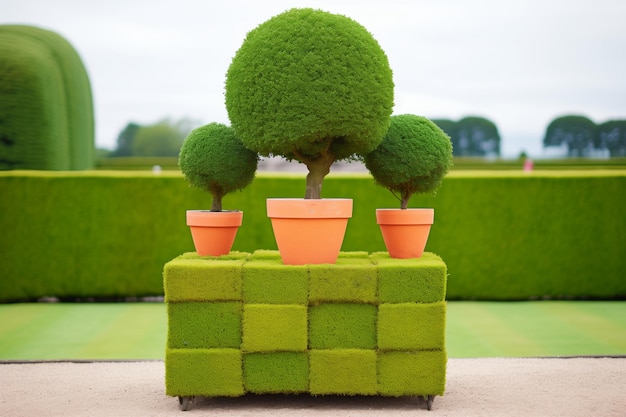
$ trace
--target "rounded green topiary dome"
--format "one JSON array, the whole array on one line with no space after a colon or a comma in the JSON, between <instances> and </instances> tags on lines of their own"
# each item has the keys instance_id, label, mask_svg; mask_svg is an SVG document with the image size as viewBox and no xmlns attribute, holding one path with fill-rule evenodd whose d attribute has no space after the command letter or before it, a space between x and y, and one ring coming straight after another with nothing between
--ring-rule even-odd
<instances>
[{"instance_id":1,"label":"rounded green topiary dome","mask_svg":"<svg viewBox=\"0 0 626 417\"><path fill-rule=\"evenodd\" d=\"M192 187L207 191L213 195L213 202L212 211L221 211L221 201L223 196L230 192L242 189L253 181L257 167L258 157L256 153L246 148L231 127L217 123L210 123L193 130L184 141L179 154L179 166Z\"/></svg>"},{"instance_id":2,"label":"rounded green topiary dome","mask_svg":"<svg viewBox=\"0 0 626 417\"><path fill-rule=\"evenodd\" d=\"M449 136L433 122L425 117L409 114L391 116L390 126L381 144L372 152L364 156L365 164L377 183L393 192L400 193L401 207L405 209L409 198L415 193L424 193L436 191L452 164L452 145Z\"/></svg>"},{"instance_id":3,"label":"rounded green topiary dome","mask_svg":"<svg viewBox=\"0 0 626 417\"><path fill-rule=\"evenodd\" d=\"M303 162L310 168L322 160L330 166L333 161L351 158L354 154L370 152L379 144L388 127L393 105L393 79L387 56L373 37L364 27L347 17L313 9L291 9L268 20L249 32L233 59L227 73L225 88L226 107L233 127L246 146L264 156L277 155Z\"/></svg>"},{"instance_id":4,"label":"rounded green topiary dome","mask_svg":"<svg viewBox=\"0 0 626 417\"><path fill-rule=\"evenodd\" d=\"M0 170L23 169L52 170L85 170L94 168L96 160L93 99L90 79L81 57L71 43L58 33L35 26L25 25L0 25Z\"/></svg>"}]
</instances>

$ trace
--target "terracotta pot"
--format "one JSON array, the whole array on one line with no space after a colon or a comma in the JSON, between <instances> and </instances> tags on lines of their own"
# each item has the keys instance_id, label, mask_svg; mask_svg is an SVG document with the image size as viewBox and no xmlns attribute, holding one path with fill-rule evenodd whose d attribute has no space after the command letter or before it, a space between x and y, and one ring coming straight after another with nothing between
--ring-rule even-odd
<instances>
[{"instance_id":1,"label":"terracotta pot","mask_svg":"<svg viewBox=\"0 0 626 417\"><path fill-rule=\"evenodd\" d=\"M434 221L434 209L377 209L376 212L377 223L379 224L384 241L390 256L394 258L417 258L421 257L424 251L431 227Z\"/></svg>"},{"instance_id":2,"label":"terracotta pot","mask_svg":"<svg viewBox=\"0 0 626 417\"><path fill-rule=\"evenodd\" d=\"M278 249L284 264L294 265L311 264L335 263L342 245L347 225L348 219L352 217L352 199L301 199L277 198L275 199L267 199L267 213L271 220Z\"/></svg>"},{"instance_id":3,"label":"terracotta pot","mask_svg":"<svg viewBox=\"0 0 626 417\"><path fill-rule=\"evenodd\" d=\"M188 210L186 213L187 224L190 228L196 252L201 256L221 256L229 253L234 242L238 228L242 223L243 212L239 211L231 211L213 212L206 210Z\"/></svg>"}]
</instances>

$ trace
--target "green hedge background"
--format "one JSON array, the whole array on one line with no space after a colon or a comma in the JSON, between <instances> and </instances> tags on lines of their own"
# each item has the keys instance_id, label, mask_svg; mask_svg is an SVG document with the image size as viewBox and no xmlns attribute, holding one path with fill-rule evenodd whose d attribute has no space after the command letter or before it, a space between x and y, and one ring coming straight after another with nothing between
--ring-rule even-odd
<instances>
[{"instance_id":1,"label":"green hedge background","mask_svg":"<svg viewBox=\"0 0 626 417\"><path fill-rule=\"evenodd\" d=\"M85 67L78 53L68 41L57 33L41 28L24 25L0 25L0 170L13 169L76 170L92 169L95 164L94 113L90 81Z\"/></svg>"},{"instance_id":2,"label":"green hedge background","mask_svg":"<svg viewBox=\"0 0 626 417\"><path fill-rule=\"evenodd\" d=\"M409 207L435 207L435 220L426 250L440 255L449 267L447 299L507 300L553 298L590 298L606 299L626 297L626 276L624 194L626 187L626 170L599 170L595 171L548 171L528 173L513 171L456 171L447 176L436 196L415 196ZM179 172L165 170L161 173L116 171L66 172L0 171L0 301L19 301L47 296L66 297L105 297L162 295L162 265L182 253L195 250L185 221L185 209L207 209L210 205L210 195L190 188ZM305 185L304 174L260 174L247 189L225 196L224 209L243 209L244 219L232 249L250 252L259 249L277 249L265 211L265 199L271 197L302 197ZM342 249L346 251L380 251L385 249L375 218L375 208L400 206L398 202L386 189L376 186L368 174L331 174L324 183L323 197L354 198L354 208Z\"/></svg>"}]
</instances>

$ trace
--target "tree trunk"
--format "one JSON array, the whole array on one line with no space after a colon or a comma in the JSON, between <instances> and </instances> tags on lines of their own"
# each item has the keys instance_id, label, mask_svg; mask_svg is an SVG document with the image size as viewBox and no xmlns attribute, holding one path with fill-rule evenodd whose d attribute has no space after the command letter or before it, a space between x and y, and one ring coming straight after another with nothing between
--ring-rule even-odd
<instances>
[{"instance_id":1,"label":"tree trunk","mask_svg":"<svg viewBox=\"0 0 626 417\"><path fill-rule=\"evenodd\" d=\"M305 199L321 199L321 194L322 184L325 176L330 172L330 168L335 159L331 156L327 154L313 160L309 160L305 162L309 171L306 178L306 188Z\"/></svg>"},{"instance_id":2,"label":"tree trunk","mask_svg":"<svg viewBox=\"0 0 626 417\"><path fill-rule=\"evenodd\" d=\"M214 212L221 212L222 210L222 200L223 194L219 193L214 193L213 196L211 210L209 211Z\"/></svg>"},{"instance_id":3,"label":"tree trunk","mask_svg":"<svg viewBox=\"0 0 626 417\"><path fill-rule=\"evenodd\" d=\"M324 175L319 173L315 171L310 170L306 177L306 186L305 199L321 199L321 191Z\"/></svg>"},{"instance_id":4,"label":"tree trunk","mask_svg":"<svg viewBox=\"0 0 626 417\"><path fill-rule=\"evenodd\" d=\"M412 194L413 193L406 192L402 192L401 195L401 207L399 207L403 210L406 210L408 206L408 202Z\"/></svg>"}]
</instances>

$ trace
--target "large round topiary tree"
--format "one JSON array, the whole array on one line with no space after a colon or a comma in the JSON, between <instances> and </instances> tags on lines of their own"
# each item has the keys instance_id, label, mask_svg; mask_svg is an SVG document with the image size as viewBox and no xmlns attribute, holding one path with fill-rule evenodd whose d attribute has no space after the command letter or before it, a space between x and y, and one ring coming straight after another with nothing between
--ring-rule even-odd
<instances>
[{"instance_id":1,"label":"large round topiary tree","mask_svg":"<svg viewBox=\"0 0 626 417\"><path fill-rule=\"evenodd\" d=\"M222 211L222 199L227 193L245 188L254 178L257 167L258 155L245 147L232 128L218 123L211 123L204 126L194 129L185 140L181 148L179 158L179 166L192 187L208 192L213 196L211 211Z\"/></svg>"},{"instance_id":2,"label":"large round topiary tree","mask_svg":"<svg viewBox=\"0 0 626 417\"><path fill-rule=\"evenodd\" d=\"M364 156L364 162L376 182L398 196L401 202L401 209L406 209L411 196L416 193L424 193L436 191L452 164L452 146L451 141L447 134L433 122L425 117L408 114L392 116L389 129L379 146L372 152Z\"/></svg>"},{"instance_id":3,"label":"large round topiary tree","mask_svg":"<svg viewBox=\"0 0 626 417\"><path fill-rule=\"evenodd\" d=\"M308 167L306 198L320 198L322 182L334 161L350 159L357 153L366 153L376 148L387 130L393 105L393 81L388 59L378 43L364 27L347 17L313 9L291 9L268 20L249 32L233 59L227 73L225 92L226 107L233 127L246 146L264 156L279 155L288 160L298 160Z\"/></svg>"}]
</instances>

